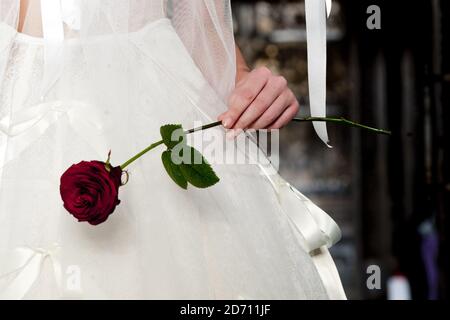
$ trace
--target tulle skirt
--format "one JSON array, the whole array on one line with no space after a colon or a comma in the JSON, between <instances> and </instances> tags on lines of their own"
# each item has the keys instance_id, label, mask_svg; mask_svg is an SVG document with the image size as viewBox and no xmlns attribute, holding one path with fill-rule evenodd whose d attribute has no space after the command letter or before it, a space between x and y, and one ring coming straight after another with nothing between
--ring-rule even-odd
<instances>
[{"instance_id":1,"label":"tulle skirt","mask_svg":"<svg viewBox=\"0 0 450 320\"><path fill-rule=\"evenodd\" d=\"M161 162L159 148L131 165L129 183L120 189L121 203L105 223L97 226L77 222L63 207L59 192L59 177L72 164L84 160L106 160L107 152L112 149L112 165L118 165L159 138L159 127L167 123L181 123L187 129L200 122L206 123L217 116L213 108L223 104L197 68L167 19L161 19L134 33L81 40L66 40L64 62L58 75L44 91L38 85L45 76L42 66L44 57L42 40L20 34L5 25L0 25L0 50L9 54L4 63L6 77L1 81L0 102L0 298L161 299L340 299L345 297L336 268L327 248L339 238L339 229L331 218L276 174L268 173L263 165L251 164L212 164L222 181L210 189L180 189L167 175ZM221 137L225 133L220 127L213 131Z\"/></svg>"}]
</instances>

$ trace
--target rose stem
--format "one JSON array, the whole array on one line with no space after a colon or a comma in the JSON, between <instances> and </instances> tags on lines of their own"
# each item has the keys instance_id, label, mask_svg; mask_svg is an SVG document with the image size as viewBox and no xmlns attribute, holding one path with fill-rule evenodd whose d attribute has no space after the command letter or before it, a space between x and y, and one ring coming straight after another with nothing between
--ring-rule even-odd
<instances>
[{"instance_id":1,"label":"rose stem","mask_svg":"<svg viewBox=\"0 0 450 320\"><path fill-rule=\"evenodd\" d=\"M328 117L324 118L320 117L310 117L306 118L296 118L292 119L292 121L297 122L328 122L340 124L367 130L378 134L391 135L391 131L384 130L367 126L348 120L342 117L338 118L334 118Z\"/></svg>"},{"instance_id":2,"label":"rose stem","mask_svg":"<svg viewBox=\"0 0 450 320\"><path fill-rule=\"evenodd\" d=\"M149 146L140 152L124 163L120 166L120 167L123 171L126 167L151 150L164 143L162 139L159 141L154 143ZM196 131L200 131L219 126L222 122L221 121L217 121L217 122L212 123L196 128L195 128L185 131L186 134L190 134L196 132Z\"/></svg>"},{"instance_id":3,"label":"rose stem","mask_svg":"<svg viewBox=\"0 0 450 320\"><path fill-rule=\"evenodd\" d=\"M348 120L344 118L316 117L309 117L305 118L295 118L291 121L298 122L330 122L339 124L358 128L367 130L378 134L391 135L390 131L375 128L367 126ZM152 144L143 150L121 165L120 168L123 170L132 163L145 154L151 150L162 144L163 144L163 140L161 140ZM186 134L190 134L199 131L206 130L210 128L216 127L221 125L223 123L221 121L217 121L200 127L195 128L185 131Z\"/></svg>"},{"instance_id":4,"label":"rose stem","mask_svg":"<svg viewBox=\"0 0 450 320\"><path fill-rule=\"evenodd\" d=\"M161 140L157 142L152 144L137 154L121 165L120 166L121 169L123 170L129 165L148 152L153 149L162 144L163 144L163 140Z\"/></svg>"}]
</instances>

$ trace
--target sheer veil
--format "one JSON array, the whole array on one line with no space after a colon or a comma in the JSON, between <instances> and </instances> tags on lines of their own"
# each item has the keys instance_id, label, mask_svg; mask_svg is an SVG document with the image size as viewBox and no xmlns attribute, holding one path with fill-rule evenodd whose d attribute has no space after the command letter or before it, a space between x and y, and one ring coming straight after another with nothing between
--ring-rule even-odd
<instances>
[{"instance_id":1,"label":"sheer veil","mask_svg":"<svg viewBox=\"0 0 450 320\"><path fill-rule=\"evenodd\" d=\"M115 55L120 51L125 35L135 32L162 18L169 18L191 56L205 77L224 101L233 87L235 76L235 49L230 0L211 1L207 0L85 0L66 0L62 1L46 0L22 1L22 8L19 0L2 0L0 4L0 23L16 29L21 29L23 34L43 38L46 44L44 81L41 83L42 97L60 76L65 62L64 42L73 39L89 42L91 38L101 36L117 37L117 48L110 55ZM7 56L8 44L7 39L2 39L2 46L0 75L2 79ZM96 52L91 52L91 47L86 45L80 53L87 61L95 61ZM215 110L217 114L223 110Z\"/></svg>"},{"instance_id":2,"label":"sheer veil","mask_svg":"<svg viewBox=\"0 0 450 320\"><path fill-rule=\"evenodd\" d=\"M154 59L155 64L160 63L152 51L154 38L133 37L164 21L170 23L190 61L181 60L188 63L193 61L210 87L204 90L197 83L192 83L202 102L194 104L209 121L225 110L227 97L234 86L236 67L232 17L230 0L24 0L0 0L0 80L5 79L14 72L14 59L24 53L35 43L39 43L39 50L32 48L33 63L40 66L35 69L30 65L30 78L34 80L32 85L26 84L27 92L23 101L16 102L14 120L10 116L13 106L7 101L0 101L0 169L40 136L49 125L66 110L48 106L47 102L53 102L62 96L73 100L78 110L76 115L67 112L79 129L78 133L98 150L98 154L106 154L104 139L99 133L103 130L96 119L104 118L104 112L115 115L108 124L112 128L116 128L120 119L129 119L130 110L143 104L150 109L137 111L151 113L152 101L141 101L142 92L148 91L148 84L139 82L133 74L144 62L138 59ZM326 36L326 18L331 8L331 0L305 0L308 34L308 55L311 116L325 116ZM120 146L117 157L129 157L135 150L122 135L112 129L112 140ZM171 52L164 52L166 65L161 67L161 72L169 72L171 61L185 58ZM335 232L324 241L330 246L339 240L340 234L336 225L330 222ZM326 128L322 122L314 125L320 138L327 143L328 139ZM162 121L184 121L179 119L174 120L177 106L165 106L173 109L170 119L152 119L155 126L160 126ZM73 78L83 79L83 87L75 95L71 90ZM262 169L275 186L277 177L270 166ZM6 150L8 137L15 137L15 147ZM151 74L146 74L147 78L158 84L158 79ZM123 130L131 129L134 123L122 124ZM175 96L177 78L171 77ZM13 46L17 41L22 43L18 52ZM187 74L183 86L192 84ZM110 91L122 92L120 100ZM88 97L89 106L83 102L83 97ZM184 77L182 71L177 71L177 77ZM90 138L95 135L100 136L97 140ZM93 103L102 108L92 108ZM83 75L78 69L82 65ZM172 35L162 33L161 37ZM144 139L151 139L146 133ZM108 109L103 112L95 109ZM135 53L136 47L140 54Z\"/></svg>"},{"instance_id":3,"label":"sheer veil","mask_svg":"<svg viewBox=\"0 0 450 320\"><path fill-rule=\"evenodd\" d=\"M0 5L0 26L20 29L23 34L39 37L43 37L46 45L44 78L41 84L42 97L60 76L64 66L64 41L72 39L86 40L103 35L116 36L119 40L124 35L136 32L160 18L169 18L192 58L219 96L225 101L234 86L236 66L232 16L230 0L66 0L62 1L46 0L23 0L21 9L21 0L1 0ZM308 35L308 60L311 116L325 117L326 73L326 17L331 11L331 0L305 0ZM0 80L4 77L7 53L10 48L8 39L0 39ZM97 52L91 52L90 46L84 46L80 56L84 56L88 63L95 63ZM324 142L329 143L325 123L313 123L319 136ZM210 114L218 114L223 111L224 105L211 107ZM121 41L117 41L117 49L110 52L111 58L120 53Z\"/></svg>"}]
</instances>

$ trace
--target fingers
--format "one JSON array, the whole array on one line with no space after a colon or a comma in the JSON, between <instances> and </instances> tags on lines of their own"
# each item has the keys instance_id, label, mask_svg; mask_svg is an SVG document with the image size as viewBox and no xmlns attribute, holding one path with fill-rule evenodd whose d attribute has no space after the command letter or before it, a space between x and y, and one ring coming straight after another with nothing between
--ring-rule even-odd
<instances>
[{"instance_id":1,"label":"fingers","mask_svg":"<svg viewBox=\"0 0 450 320\"><path fill-rule=\"evenodd\" d=\"M267 128L270 129L279 129L283 127L293 119L297 114L299 110L299 103L295 100L274 122Z\"/></svg>"},{"instance_id":2,"label":"fingers","mask_svg":"<svg viewBox=\"0 0 450 320\"><path fill-rule=\"evenodd\" d=\"M271 74L270 70L264 67L261 67L250 72L237 86L235 90L230 97L229 102L229 110L220 116L219 116L218 120L222 121L225 128L232 128L242 114L250 105L264 88Z\"/></svg>"},{"instance_id":3,"label":"fingers","mask_svg":"<svg viewBox=\"0 0 450 320\"><path fill-rule=\"evenodd\" d=\"M287 90L287 82L284 77L277 76L270 77L265 86L246 110L242 114L234 126L235 129L243 129L247 128L261 117L264 113L277 113L275 117L281 114L287 106L286 104L289 92ZM272 122L268 122L267 125L271 123Z\"/></svg>"},{"instance_id":4,"label":"fingers","mask_svg":"<svg viewBox=\"0 0 450 320\"><path fill-rule=\"evenodd\" d=\"M255 122L250 125L250 128L255 129L261 129L268 128L268 126L274 123L283 113L290 105L295 98L292 92L287 90L281 94L263 114L257 118Z\"/></svg>"},{"instance_id":5,"label":"fingers","mask_svg":"<svg viewBox=\"0 0 450 320\"><path fill-rule=\"evenodd\" d=\"M299 104L293 92L288 88L286 78L279 76L274 76L270 70L264 67L260 67L247 74L238 84L229 101L229 110L218 117L218 120L222 121L224 127L230 129L245 129L249 128L256 129L264 129L262 128L276 129L280 128L287 124L297 113L299 109Z\"/></svg>"}]
</instances>

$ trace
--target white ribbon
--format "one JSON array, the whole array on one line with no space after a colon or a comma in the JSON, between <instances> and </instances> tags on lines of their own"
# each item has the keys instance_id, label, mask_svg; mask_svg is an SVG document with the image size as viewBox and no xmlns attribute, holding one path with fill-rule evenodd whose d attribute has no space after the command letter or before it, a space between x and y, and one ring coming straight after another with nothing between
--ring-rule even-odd
<instances>
[{"instance_id":1,"label":"white ribbon","mask_svg":"<svg viewBox=\"0 0 450 320\"><path fill-rule=\"evenodd\" d=\"M338 242L341 238L341 231L335 221L322 210L277 174L274 168L268 165L264 166L260 165L263 174L268 178L277 194L280 205L295 229L301 237L301 244L304 250L309 253L316 268L320 276L330 299L346 299L345 293L342 286L337 269L329 252L323 248L329 248Z\"/></svg>"},{"instance_id":2,"label":"white ribbon","mask_svg":"<svg viewBox=\"0 0 450 320\"><path fill-rule=\"evenodd\" d=\"M10 277L12 278L7 287L0 292L0 300L18 300L24 298L40 275L45 260L50 259L53 266L54 275L57 284L58 290L62 291L62 269L58 254L60 247L58 244L53 244L50 248L46 249L42 248L20 247L14 250L10 256L5 258L0 275L1 280Z\"/></svg>"},{"instance_id":3,"label":"white ribbon","mask_svg":"<svg viewBox=\"0 0 450 320\"><path fill-rule=\"evenodd\" d=\"M81 28L81 10L79 0L65 0L61 2L62 16L63 21L64 21L71 30L80 30Z\"/></svg>"},{"instance_id":4,"label":"white ribbon","mask_svg":"<svg viewBox=\"0 0 450 320\"><path fill-rule=\"evenodd\" d=\"M312 117L326 117L326 75L327 53L326 19L331 12L331 0L305 0L306 23L307 31L308 70L309 92L310 108ZM326 124L325 122L314 122L313 125L319 137L328 145L329 141Z\"/></svg>"},{"instance_id":5,"label":"white ribbon","mask_svg":"<svg viewBox=\"0 0 450 320\"><path fill-rule=\"evenodd\" d=\"M25 108L11 115L8 114L0 119L0 133L3 133L9 141L8 150L5 151L5 157L0 165L0 168L8 162L13 159L41 136L50 126L54 124L63 117L67 117L68 122L73 130L95 149L100 154L105 151L104 149L107 144L103 135L103 131L101 110L90 104L79 101L52 101Z\"/></svg>"},{"instance_id":6,"label":"white ribbon","mask_svg":"<svg viewBox=\"0 0 450 320\"><path fill-rule=\"evenodd\" d=\"M271 165L264 165L260 164L259 166L265 176L268 178L277 194L280 205L299 234L303 237L304 243L302 243L306 252L312 254L323 246L330 247L337 243L341 238L341 232L339 227L335 221L326 213L282 178Z\"/></svg>"},{"instance_id":7,"label":"white ribbon","mask_svg":"<svg viewBox=\"0 0 450 320\"><path fill-rule=\"evenodd\" d=\"M332 0L326 0L327 18L328 17L331 15L332 5Z\"/></svg>"},{"instance_id":8,"label":"white ribbon","mask_svg":"<svg viewBox=\"0 0 450 320\"><path fill-rule=\"evenodd\" d=\"M15 112L11 117L10 115L0 118L0 131L11 138L19 136L26 133L32 129L33 135L40 136L46 129L63 115L67 115L72 125L84 124L83 129L91 128L96 131L95 134L102 130L100 111L95 108L95 106L79 101L63 101L58 100L50 102L43 103ZM89 130L90 134L95 131Z\"/></svg>"},{"instance_id":9,"label":"white ribbon","mask_svg":"<svg viewBox=\"0 0 450 320\"><path fill-rule=\"evenodd\" d=\"M59 0L41 0L41 11L43 31L43 35L45 43L44 56L44 77L41 92L43 98L47 92L52 87L62 74L63 68L63 53L64 29L62 12L61 1Z\"/></svg>"}]
</instances>

